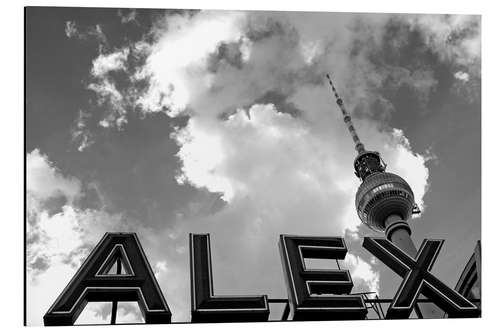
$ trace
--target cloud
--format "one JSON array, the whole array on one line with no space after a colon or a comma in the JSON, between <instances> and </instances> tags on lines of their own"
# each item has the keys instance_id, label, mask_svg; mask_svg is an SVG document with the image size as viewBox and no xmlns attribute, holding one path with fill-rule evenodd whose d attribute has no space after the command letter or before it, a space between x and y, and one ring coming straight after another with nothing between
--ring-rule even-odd
<instances>
[{"instance_id":1,"label":"cloud","mask_svg":"<svg viewBox=\"0 0 500 333\"><path fill-rule=\"evenodd\" d=\"M111 214L103 210L78 208L78 200L84 196L84 188L81 181L69 175L64 175L40 150L36 149L26 155L27 199L27 299L28 324L41 324L43 316L86 257L104 234L109 231L115 231L138 230L132 226L128 226L120 214ZM53 198L62 198L63 200L54 202Z\"/></svg>"},{"instance_id":2,"label":"cloud","mask_svg":"<svg viewBox=\"0 0 500 333\"><path fill-rule=\"evenodd\" d=\"M93 133L89 130L88 125L89 120L92 116L90 112L82 111L84 110L79 110L78 116L72 129L71 128L71 133L72 141L78 145L77 149L81 152L85 150L92 145L95 141L93 137Z\"/></svg>"},{"instance_id":3,"label":"cloud","mask_svg":"<svg viewBox=\"0 0 500 333\"><path fill-rule=\"evenodd\" d=\"M56 196L64 196L71 202L75 200L79 195L81 190L81 184L78 179L71 177L64 177L56 167L49 161L47 156L43 154L37 149L36 149L29 153L26 158L27 173L27 190L28 194L34 197L38 200L44 200Z\"/></svg>"},{"instance_id":4,"label":"cloud","mask_svg":"<svg viewBox=\"0 0 500 333\"><path fill-rule=\"evenodd\" d=\"M125 10L119 9L117 13L117 14L120 18L122 24L126 24L132 22L138 24L137 17L137 10L133 9L129 10Z\"/></svg>"},{"instance_id":5,"label":"cloud","mask_svg":"<svg viewBox=\"0 0 500 333\"><path fill-rule=\"evenodd\" d=\"M401 67L387 66L380 71L385 72L386 78L384 81L385 86L397 89L403 86L407 87L414 92L418 100L422 106L426 106L431 93L436 89L438 82L434 75L434 71L427 69L421 69L411 70Z\"/></svg>"},{"instance_id":6,"label":"cloud","mask_svg":"<svg viewBox=\"0 0 500 333\"><path fill-rule=\"evenodd\" d=\"M76 27L76 23L73 21L66 21L65 26L65 33L68 38L70 38L77 35L78 32Z\"/></svg>"},{"instance_id":7,"label":"cloud","mask_svg":"<svg viewBox=\"0 0 500 333\"><path fill-rule=\"evenodd\" d=\"M372 292L379 293L379 288L380 274L373 269L372 265L364 260L358 256L348 253L345 259L346 266L349 270L354 283L358 289L364 292Z\"/></svg>"},{"instance_id":8,"label":"cloud","mask_svg":"<svg viewBox=\"0 0 500 333\"><path fill-rule=\"evenodd\" d=\"M408 20L413 30L420 32L423 37L428 48L438 55L441 61L451 67L457 82L453 84L451 90L456 96L461 97L466 103L477 103L481 97L481 20L480 16L474 15L411 15Z\"/></svg>"},{"instance_id":9,"label":"cloud","mask_svg":"<svg viewBox=\"0 0 500 333\"><path fill-rule=\"evenodd\" d=\"M27 299L28 325L38 325L42 323L42 317L74 274L83 261L106 231L120 231L128 229L123 224L120 217L93 210L81 210L71 206L65 205L60 213L51 215L43 208L37 211L35 220L28 225L27 236ZM36 207L30 204L29 209Z\"/></svg>"},{"instance_id":10,"label":"cloud","mask_svg":"<svg viewBox=\"0 0 500 333\"><path fill-rule=\"evenodd\" d=\"M142 43L137 43L131 46L126 46L108 53L105 48L100 49L98 57L93 60L87 89L95 93L96 99L97 107L94 106L93 116L101 117L97 124L104 128L115 128L121 131L127 123L127 113L135 110L139 103L139 99L143 96L147 81L149 77L140 77L136 71L140 67L149 51L149 45ZM88 129L87 125L81 121L81 114L76 121L82 125L79 131L85 131L87 139L92 136ZM102 115L96 114L96 110L102 112Z\"/></svg>"},{"instance_id":11,"label":"cloud","mask_svg":"<svg viewBox=\"0 0 500 333\"><path fill-rule=\"evenodd\" d=\"M400 175L410 184L415 196L415 201L421 210L425 209L423 198L430 185L428 182L429 176L429 170L426 165L426 162L435 158L430 153L419 154L413 152L409 141L404 135L403 131L399 129L393 129L391 136L384 145L384 149L386 152L383 156L387 163L389 164L388 171L396 173Z\"/></svg>"},{"instance_id":12,"label":"cloud","mask_svg":"<svg viewBox=\"0 0 500 333\"><path fill-rule=\"evenodd\" d=\"M454 76L457 79L465 82L469 81L469 74L467 72L459 71L455 73Z\"/></svg>"},{"instance_id":13,"label":"cloud","mask_svg":"<svg viewBox=\"0 0 500 333\"><path fill-rule=\"evenodd\" d=\"M100 49L107 46L108 43L107 38L102 29L101 25L97 24L94 26L90 26L83 29L74 21L65 21L65 33L68 38L74 38L82 40L95 39L99 44Z\"/></svg>"},{"instance_id":14,"label":"cloud","mask_svg":"<svg viewBox=\"0 0 500 333\"><path fill-rule=\"evenodd\" d=\"M118 81L113 75L115 72L127 70L127 59L131 50L125 47L112 53L100 53L98 57L94 59L91 71L91 76L94 80L87 87L89 90L94 91L97 97L97 105L106 107L105 117L99 121L99 125L106 128L115 126L120 130L127 122L126 116L127 108L132 107L129 101L132 97L132 91L119 91L117 88Z\"/></svg>"},{"instance_id":15,"label":"cloud","mask_svg":"<svg viewBox=\"0 0 500 333\"><path fill-rule=\"evenodd\" d=\"M151 52L144 67L135 75L139 78L149 77L149 88L144 95L140 97L137 103L146 112L156 112L163 111L172 116L176 115L187 107L188 102L196 92L192 84L199 84L206 87L210 87L210 77L201 78L203 82L195 83L199 72L204 73L204 66L209 54L216 51L222 43L236 42L243 36L239 24L244 16L243 12L215 12L207 11L193 16L188 13L178 14L164 17L165 25L161 27L169 32L161 34L158 40L151 48Z\"/></svg>"},{"instance_id":16,"label":"cloud","mask_svg":"<svg viewBox=\"0 0 500 333\"><path fill-rule=\"evenodd\" d=\"M111 127L116 127L120 130L127 122L126 114L127 112L126 108L128 106L126 97L118 90L114 81L107 78L104 78L98 82L89 84L88 89L96 93L98 105L107 108L106 116L99 122L99 125L106 128Z\"/></svg>"},{"instance_id":17,"label":"cloud","mask_svg":"<svg viewBox=\"0 0 500 333\"><path fill-rule=\"evenodd\" d=\"M100 54L97 58L93 60L91 72L92 76L96 77L105 75L112 71L122 70L126 70L126 61L129 54L129 48L125 48L110 54Z\"/></svg>"},{"instance_id":18,"label":"cloud","mask_svg":"<svg viewBox=\"0 0 500 333\"><path fill-rule=\"evenodd\" d=\"M460 96L462 100L470 104L479 103L481 96L481 82L479 78L464 71L456 71L453 76L456 80L453 84L452 89L456 96Z\"/></svg>"}]
</instances>

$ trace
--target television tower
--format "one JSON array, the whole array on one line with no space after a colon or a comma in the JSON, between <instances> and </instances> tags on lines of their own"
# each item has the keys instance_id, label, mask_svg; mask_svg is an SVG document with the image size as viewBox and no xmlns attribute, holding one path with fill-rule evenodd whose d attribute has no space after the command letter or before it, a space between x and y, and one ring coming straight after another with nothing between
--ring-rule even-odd
<instances>
[{"instance_id":1,"label":"television tower","mask_svg":"<svg viewBox=\"0 0 500 333\"><path fill-rule=\"evenodd\" d=\"M420 213L419 207L415 204L413 191L407 182L400 176L385 171L386 165L377 151L367 151L360 139L353 125L352 120L334 86L331 77L327 74L327 78L342 114L345 123L355 144L355 149L358 154L354 161L355 174L362 182L357 191L355 202L358 215L362 222L373 230L385 233L388 240L392 242L415 259L417 252L416 248L411 238L411 229L408 222L412 215ZM443 315L441 311L432 303L424 303L419 306L424 318L435 318Z\"/></svg>"}]
</instances>

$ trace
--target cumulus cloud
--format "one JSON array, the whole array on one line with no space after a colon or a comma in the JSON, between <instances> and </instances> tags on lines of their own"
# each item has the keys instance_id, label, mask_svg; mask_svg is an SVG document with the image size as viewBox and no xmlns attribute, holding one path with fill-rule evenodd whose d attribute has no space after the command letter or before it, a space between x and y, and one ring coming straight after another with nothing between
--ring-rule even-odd
<instances>
[{"instance_id":1,"label":"cumulus cloud","mask_svg":"<svg viewBox=\"0 0 500 333\"><path fill-rule=\"evenodd\" d=\"M161 35L158 41L153 45L145 66L136 74L138 78L149 77L149 90L136 102L147 112L153 112L164 111L173 116L184 110L197 91L193 84L204 86L206 90L211 84L209 76L201 77L206 71L204 62L209 54L215 51L221 43L237 42L243 35L239 25L245 14L241 12L214 12L206 11L194 16L186 13L165 17L165 24L161 27L169 32ZM199 78L204 82L194 82Z\"/></svg>"},{"instance_id":2,"label":"cumulus cloud","mask_svg":"<svg viewBox=\"0 0 500 333\"><path fill-rule=\"evenodd\" d=\"M27 171L27 191L29 195L34 197L38 200L42 200L57 196L63 196L71 202L75 200L79 196L81 189L81 184L79 180L70 176L71 177L64 177L56 167L49 161L47 156L42 154L37 148L27 155L26 159Z\"/></svg>"},{"instance_id":3,"label":"cumulus cloud","mask_svg":"<svg viewBox=\"0 0 500 333\"><path fill-rule=\"evenodd\" d=\"M46 210L39 212L36 220L33 224L28 226L27 263L28 280L27 285L27 307L29 324L41 324L42 317L74 274L83 261L106 231L117 231L122 230L117 217L93 211L82 211L69 206L63 206L63 212L50 216ZM38 265L42 261L43 265Z\"/></svg>"},{"instance_id":4,"label":"cumulus cloud","mask_svg":"<svg viewBox=\"0 0 500 333\"><path fill-rule=\"evenodd\" d=\"M347 269L349 269L353 282L358 288L364 292L372 292L379 293L379 286L380 274L373 269L372 265L364 260L358 256L348 253L346 256L345 261Z\"/></svg>"},{"instance_id":5,"label":"cumulus cloud","mask_svg":"<svg viewBox=\"0 0 500 333\"><path fill-rule=\"evenodd\" d=\"M40 150L36 149L26 155L27 197L27 307L29 324L41 324L43 315L65 286L88 254L105 232L130 230L134 231L134 227L128 227L121 214L111 214L101 210L79 208L78 201L84 194L84 189L81 181L69 175L63 175ZM53 201L59 197L63 200Z\"/></svg>"},{"instance_id":6,"label":"cumulus cloud","mask_svg":"<svg viewBox=\"0 0 500 333\"><path fill-rule=\"evenodd\" d=\"M111 71L124 70L126 67L125 63L129 54L129 48L126 48L110 54L100 54L93 62L91 73L93 77L101 76L105 75Z\"/></svg>"}]
</instances>

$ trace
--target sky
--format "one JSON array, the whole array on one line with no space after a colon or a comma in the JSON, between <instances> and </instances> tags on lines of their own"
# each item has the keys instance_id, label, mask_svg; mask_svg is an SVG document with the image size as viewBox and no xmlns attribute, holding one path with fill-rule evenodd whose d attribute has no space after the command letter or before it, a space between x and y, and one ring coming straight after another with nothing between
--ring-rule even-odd
<instances>
[{"instance_id":1,"label":"sky","mask_svg":"<svg viewBox=\"0 0 500 333\"><path fill-rule=\"evenodd\" d=\"M411 185L423 214L410 221L417 248L425 237L446 240L432 272L453 288L481 235L481 138L481 23L480 16L454 15L372 14L283 12L64 8L27 8L26 15L26 182L27 325L42 325L43 316L100 238L108 231L137 232L176 322L190 321L188 233L210 233L215 294L266 294L271 298L287 297L277 245L279 234L344 236L350 252L340 266L350 269L356 292L376 291L384 299L393 297L401 279L361 247L363 236L383 236L362 225L354 209L354 196L360 181L353 174L354 147L324 76L330 72L366 147L381 152L389 171L401 175ZM84 311L78 323L107 323L110 316L110 304L91 304ZM141 320L134 304L121 304L118 316L124 322Z\"/></svg>"}]
</instances>

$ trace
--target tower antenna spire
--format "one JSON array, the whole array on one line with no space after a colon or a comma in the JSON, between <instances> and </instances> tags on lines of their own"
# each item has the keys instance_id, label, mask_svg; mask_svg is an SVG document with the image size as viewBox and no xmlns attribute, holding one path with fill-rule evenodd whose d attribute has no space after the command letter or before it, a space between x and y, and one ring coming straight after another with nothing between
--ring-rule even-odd
<instances>
[{"instance_id":1,"label":"tower antenna spire","mask_svg":"<svg viewBox=\"0 0 500 333\"><path fill-rule=\"evenodd\" d=\"M336 99L336 102L340 109L342 113L344 121L349 131L354 142L356 151L360 154L365 153L365 148L362 142L361 142L352 122L350 115L346 109L342 99L339 95L335 87L329 74L325 74L328 80L331 87L333 93Z\"/></svg>"},{"instance_id":2,"label":"tower antenna spire","mask_svg":"<svg viewBox=\"0 0 500 333\"><path fill-rule=\"evenodd\" d=\"M341 111L345 123L354 142L356 150L358 154L354 162L355 175L362 181L363 181L369 176L376 173L384 172L386 167L385 163L378 152L374 151L367 151L360 140L352 122L351 116L346 109L343 100L339 95L335 87L329 74L326 74L326 76L336 99L336 102Z\"/></svg>"}]
</instances>

